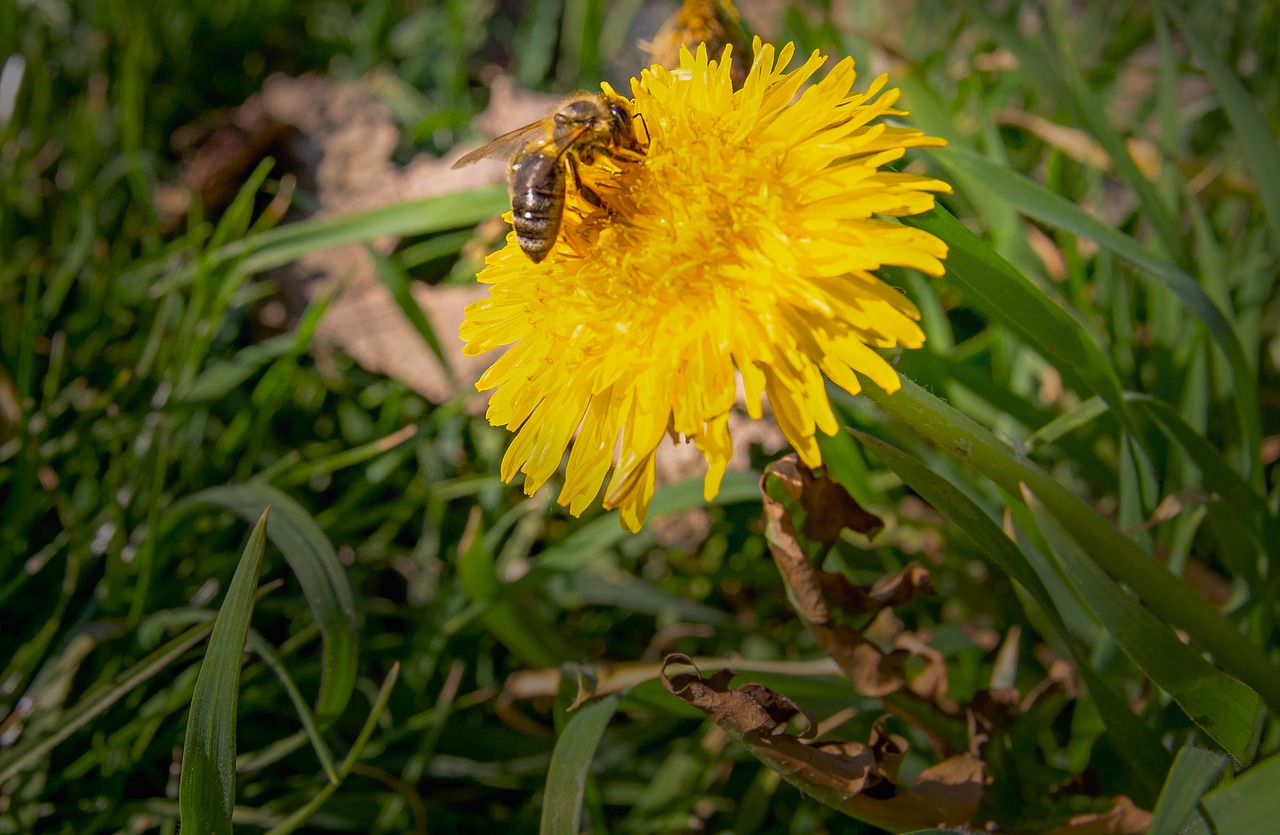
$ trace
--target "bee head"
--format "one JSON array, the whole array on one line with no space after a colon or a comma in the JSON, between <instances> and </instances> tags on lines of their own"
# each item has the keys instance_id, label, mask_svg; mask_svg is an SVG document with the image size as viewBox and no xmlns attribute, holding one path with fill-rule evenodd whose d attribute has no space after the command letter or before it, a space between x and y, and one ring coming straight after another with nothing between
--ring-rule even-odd
<instances>
[{"instance_id":1,"label":"bee head","mask_svg":"<svg viewBox=\"0 0 1280 835\"><path fill-rule=\"evenodd\" d=\"M618 96L606 96L606 101L609 113L609 120L613 134L622 145L632 150L639 150L633 123L638 117L643 125L643 119L640 114L634 113L628 101ZM645 128L645 142L647 143L647 128Z\"/></svg>"},{"instance_id":2,"label":"bee head","mask_svg":"<svg viewBox=\"0 0 1280 835\"><path fill-rule=\"evenodd\" d=\"M555 114L554 119L558 125L592 125L601 117L600 105L590 98L584 96L566 101Z\"/></svg>"}]
</instances>

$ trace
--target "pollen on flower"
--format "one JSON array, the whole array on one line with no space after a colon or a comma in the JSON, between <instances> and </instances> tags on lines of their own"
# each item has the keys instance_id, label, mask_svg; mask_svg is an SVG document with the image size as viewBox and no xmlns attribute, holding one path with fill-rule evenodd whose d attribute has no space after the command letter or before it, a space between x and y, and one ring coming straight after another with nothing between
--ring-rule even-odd
<instances>
[{"instance_id":1,"label":"pollen on flower","mask_svg":"<svg viewBox=\"0 0 1280 835\"><path fill-rule=\"evenodd\" d=\"M946 244L924 232L884 219L927 211L949 186L938 180L880 169L910 149L945 144L913 129L875 121L901 113L883 75L865 92L853 92L854 61L844 58L822 80L805 87L826 59L816 53L791 71L792 45L776 50L757 41L754 60L740 88L730 80L731 49L719 61L683 50L678 69L648 68L632 84L637 133L648 149L642 163L600 161L581 168L582 179L607 210L570 191L555 252L538 265L526 258L511 235L477 278L492 287L488 298L470 305L460 332L470 355L509 345L477 384L493 391L487 419L517 432L503 460L503 479L524 472L526 493L533 493L555 474L571 446L559 500L576 516L605 488L604 506L620 509L622 524L633 532L641 527L654 487L654 456L665 434L693 441L709 463L703 493L714 498L733 451L727 423L740 379L750 417L762 418L765 398L782 432L809 467L822 464L815 433L835 434L838 427L826 393L827 380L853 394L861 390L860 373L890 392L900 387L897 375L875 348L919 347L924 339L913 304L871 272L889 264L941 276Z\"/></svg>"}]
</instances>

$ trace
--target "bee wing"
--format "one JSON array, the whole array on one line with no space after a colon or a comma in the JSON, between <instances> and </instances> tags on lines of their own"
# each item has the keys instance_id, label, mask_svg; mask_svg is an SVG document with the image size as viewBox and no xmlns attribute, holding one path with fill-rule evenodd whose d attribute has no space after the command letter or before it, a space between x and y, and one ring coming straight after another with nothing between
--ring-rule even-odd
<instances>
[{"instance_id":1,"label":"bee wing","mask_svg":"<svg viewBox=\"0 0 1280 835\"><path fill-rule=\"evenodd\" d=\"M579 139L586 131L586 127L579 127L571 133L558 135L550 135L542 142L531 144L524 149L526 153L538 152L544 155L553 157L557 160L577 145Z\"/></svg>"},{"instance_id":2,"label":"bee wing","mask_svg":"<svg viewBox=\"0 0 1280 835\"><path fill-rule=\"evenodd\" d=\"M551 134L551 118L544 118L497 137L460 158L450 167L457 169L491 157L511 157L528 146L531 139L540 134Z\"/></svg>"}]
</instances>

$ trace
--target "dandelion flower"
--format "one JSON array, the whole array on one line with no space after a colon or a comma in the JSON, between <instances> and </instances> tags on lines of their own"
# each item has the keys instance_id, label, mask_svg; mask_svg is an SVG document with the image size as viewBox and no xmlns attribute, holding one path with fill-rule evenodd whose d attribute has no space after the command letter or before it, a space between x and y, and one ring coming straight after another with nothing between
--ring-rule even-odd
<instances>
[{"instance_id":1,"label":"dandelion flower","mask_svg":"<svg viewBox=\"0 0 1280 835\"><path fill-rule=\"evenodd\" d=\"M838 427L825 390L826 380L853 394L862 387L856 371L890 392L900 387L898 376L874 348L919 347L924 339L913 304L871 272L888 264L941 276L947 246L927 233L883 219L928 211L945 182L880 169L910 149L945 144L919 131L872 121L894 114L898 93L880 76L866 93L853 92L854 64L848 57L806 88L826 59L817 53L791 71L792 45L777 50L756 40L755 59L739 89L731 81L731 49L718 61L682 49L678 68L650 67L632 82L637 132L649 144L643 162L583 165L582 178L611 210L605 211L570 189L557 248L540 264L530 262L511 235L478 276L491 295L469 306L461 330L468 356L510 345L476 384L480 390L493 389L487 419L516 433L501 466L505 481L523 471L528 495L554 475L572 444L558 501L577 516L595 499L612 466L603 501L630 531L641 528L654 487L654 457L664 435L693 442L707 460L704 496L714 498L733 451L727 423L740 380L750 417L761 420L765 396L782 433L810 468L822 465L815 433L836 434Z\"/></svg>"}]
</instances>

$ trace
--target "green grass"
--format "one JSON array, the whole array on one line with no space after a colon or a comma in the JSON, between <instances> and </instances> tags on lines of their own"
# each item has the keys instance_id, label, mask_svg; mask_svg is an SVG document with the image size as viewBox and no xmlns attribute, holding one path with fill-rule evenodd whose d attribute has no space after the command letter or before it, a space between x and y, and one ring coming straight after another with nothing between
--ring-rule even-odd
<instances>
[{"instance_id":1,"label":"green grass","mask_svg":"<svg viewBox=\"0 0 1280 835\"><path fill-rule=\"evenodd\" d=\"M579 521L496 477L508 436L453 403L438 406L340 356L319 362L306 351L328 300L318 300L291 332L263 338L253 308L275 290L255 273L331 244L395 233L439 245L427 261L387 260L384 279L404 299L405 279L441 281L469 226L502 201L489 189L324 223L272 227L259 199L279 186L263 166L228 210L166 235L152 201L153 187L176 176L168 139L177 128L251 96L271 72L392 73L410 92L392 106L405 137L399 155L449 150L484 103L482 68L497 62L528 85L563 91L636 70L608 64L636 3L210 3L144 12L129 3L0 3L0 67L19 84L11 113L0 96L0 645L0 832L177 832L180 816L199 831L242 831L451 832L669 832L873 832L789 785L652 680L572 714L573 676L528 698L505 691L522 671L658 660L667 650L728 659L821 718L856 707L834 736L864 741L885 703L792 664L821 657L769 556L755 474L728 478L702 535L670 545L594 509ZM1280 814L1268 775L1280 767L1277 575L1280 435L1280 77L1280 16L1271 5L1047 4L1043 27L977 2L924 4L905 16L896 4L794 4L775 23L783 40L858 58L863 83L888 67L915 124L953 144L911 160L956 184L938 212L912 220L951 244L946 278L888 274L922 308L928 343L896 364L910 384L902 397L835 398L850 432L823 442L832 475L894 524L868 547L853 536L839 541L825 564L867 584L913 560L928 563L937 592L895 612L947 660L951 698L963 704L996 681L1031 690L1056 656L1075 664L1083 693L1048 698L997 736L981 816L1031 831L1124 794L1155 814L1158 833L1193 822L1226 835ZM659 492L650 518L705 506L696 482ZM919 727L896 723L911 744L902 772L912 776L937 759ZM1152 180L1121 151L1135 137L1149 142L1163 163ZM1008 117L1020 110L1078 132L1066 143ZM1086 136L1113 160L1106 172L1072 154ZM254 520L272 505L257 585Z\"/></svg>"}]
</instances>

